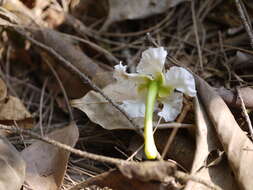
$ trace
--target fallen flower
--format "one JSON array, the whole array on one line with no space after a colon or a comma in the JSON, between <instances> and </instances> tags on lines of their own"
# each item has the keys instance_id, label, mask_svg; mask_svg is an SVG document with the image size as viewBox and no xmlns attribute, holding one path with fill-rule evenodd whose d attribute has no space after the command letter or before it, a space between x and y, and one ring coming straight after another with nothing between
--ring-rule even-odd
<instances>
[{"instance_id":1,"label":"fallen flower","mask_svg":"<svg viewBox=\"0 0 253 190\"><path fill-rule=\"evenodd\" d=\"M165 72L164 70L164 66L167 54L163 47L157 48L149 48L142 53L142 57L136 69L138 73L127 73L126 71L127 67L120 64L115 66L115 70L114 77L119 85L124 88L117 89L117 93L123 93L131 94L131 98L123 101L121 107L128 113L130 117L144 117L144 122L145 152L147 159L155 159L158 155L153 136L153 111L159 107L159 102L163 106L161 111L157 113L167 122L175 120L178 115L181 111L183 103L183 93L191 97L196 96L195 83L194 78L190 72L183 68L174 66Z\"/></svg>"}]
</instances>

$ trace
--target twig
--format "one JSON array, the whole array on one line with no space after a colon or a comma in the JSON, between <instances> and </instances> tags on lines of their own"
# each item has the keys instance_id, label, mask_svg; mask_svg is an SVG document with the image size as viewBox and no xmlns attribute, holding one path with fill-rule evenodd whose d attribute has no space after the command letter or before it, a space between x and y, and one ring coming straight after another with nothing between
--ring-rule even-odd
<instances>
[{"instance_id":1,"label":"twig","mask_svg":"<svg viewBox=\"0 0 253 190\"><path fill-rule=\"evenodd\" d=\"M119 61L112 53L107 50L90 41L84 39L76 36L65 34L63 35L67 35L65 36L69 37L75 40L79 41L88 45L92 48L100 52L105 55L108 59L110 61L114 62L116 64L120 63L120 59Z\"/></svg>"},{"instance_id":2,"label":"twig","mask_svg":"<svg viewBox=\"0 0 253 190\"><path fill-rule=\"evenodd\" d=\"M98 161L103 162L104 162L115 165L122 164L126 162L125 160L114 158L103 156L98 155L84 151L79 150L67 145L54 140L49 138L45 136L43 137L35 133L28 130L23 129L18 127L12 126L8 126L0 124L0 129L6 130L9 131L22 135L27 135L31 137L42 141L53 145L58 147L62 149L75 154L82 157Z\"/></svg>"},{"instance_id":3,"label":"twig","mask_svg":"<svg viewBox=\"0 0 253 190\"><path fill-rule=\"evenodd\" d=\"M202 178L198 177L199 176L190 175L186 173L179 171L175 171L174 175L171 177L174 177L183 182L186 183L189 181L193 181L201 184L213 190L222 190L219 186L213 183L212 182ZM78 190L87 187L87 185L92 185L92 182L90 183L86 181L83 181L75 185L68 189L69 190ZM101 175L103 175L102 173ZM102 187L104 187L103 185ZM106 187L106 184L105 185Z\"/></svg>"},{"instance_id":4,"label":"twig","mask_svg":"<svg viewBox=\"0 0 253 190\"><path fill-rule=\"evenodd\" d=\"M192 124L188 124L177 122L174 122L170 123L166 123L160 124L156 127L161 130L161 129L176 128L192 128L196 125Z\"/></svg>"},{"instance_id":5,"label":"twig","mask_svg":"<svg viewBox=\"0 0 253 190\"><path fill-rule=\"evenodd\" d=\"M176 171L175 173L175 177L182 180L186 183L188 181L193 181L204 185L209 188L213 190L223 190L220 187L211 182L199 177L192 175L190 175L180 171Z\"/></svg>"},{"instance_id":6,"label":"twig","mask_svg":"<svg viewBox=\"0 0 253 190\"><path fill-rule=\"evenodd\" d=\"M198 53L200 63L200 67L202 71L203 69L203 61L202 54L202 50L200 46L200 43L198 33L197 23L196 19L195 6L195 0L192 0L191 3L192 18L193 22L195 36L196 40Z\"/></svg>"},{"instance_id":7,"label":"twig","mask_svg":"<svg viewBox=\"0 0 253 190\"><path fill-rule=\"evenodd\" d=\"M241 0L235 0L236 6L238 11L243 24L246 31L250 39L250 44L253 49L253 35L252 28L249 22L248 21L247 16L245 14L246 11L244 7L244 10L243 7L240 1Z\"/></svg>"},{"instance_id":8,"label":"twig","mask_svg":"<svg viewBox=\"0 0 253 190\"><path fill-rule=\"evenodd\" d=\"M131 123L136 132L139 133L142 137L143 135L142 131L134 121L134 120L130 118L126 112L117 104L110 99L100 88L96 85L83 73L74 66L67 60L55 51L53 48L49 47L38 41L29 36L26 31L25 31L21 28L13 27L15 31L22 35L23 36L28 40L37 46L43 49L51 54L57 58L60 62L64 64L64 66L71 70L74 73L78 75L81 79L86 81L92 88L98 92L110 103L125 116L127 120Z\"/></svg>"},{"instance_id":9,"label":"twig","mask_svg":"<svg viewBox=\"0 0 253 190\"><path fill-rule=\"evenodd\" d=\"M43 135L44 137L43 126L42 121L43 117L42 116L43 109L44 105L43 107L44 96L46 85L47 87L48 78L45 79L47 80L45 80L43 85L42 88L40 100L39 109L39 117L40 115L39 120L39 125L42 137Z\"/></svg>"},{"instance_id":10,"label":"twig","mask_svg":"<svg viewBox=\"0 0 253 190\"><path fill-rule=\"evenodd\" d=\"M139 31L135 32L123 33L115 33L103 32L99 32L90 28L88 28L76 18L68 14L65 15L67 23L73 26L73 27L79 34L83 35L85 34L92 37L97 38L97 36L101 36L99 35L110 37L132 37L140 35L144 35L146 33L151 32L167 24L168 22L174 14L175 13L175 9L172 9L160 22L153 26L149 28Z\"/></svg>"},{"instance_id":11,"label":"twig","mask_svg":"<svg viewBox=\"0 0 253 190\"><path fill-rule=\"evenodd\" d=\"M249 131L249 133L252 140L253 138L253 130L251 122L245 106L243 99L241 95L240 90L239 88L236 88L238 96L241 102L241 106L243 113L244 116L248 125Z\"/></svg>"},{"instance_id":12,"label":"twig","mask_svg":"<svg viewBox=\"0 0 253 190\"><path fill-rule=\"evenodd\" d=\"M162 153L162 158L163 160L166 155L168 151L170 146L174 139L177 133L177 131L181 128L175 127L177 128L173 128L172 132L169 137L166 144L164 149ZM180 115L178 119L178 122L181 122L183 120L190 109L191 107L191 105L187 104L184 109Z\"/></svg>"},{"instance_id":13,"label":"twig","mask_svg":"<svg viewBox=\"0 0 253 190\"><path fill-rule=\"evenodd\" d=\"M64 144L49 138L45 136L43 137L35 133L28 130L27 130L13 126L8 126L0 124L0 129L9 131L22 135L24 134L52 145L57 146L57 147L69 152L73 153L79 156L97 161L104 162L118 166L119 165L121 165L129 163L129 162L122 159L113 158L105 156L98 155L84 151L79 150L71 147L71 146ZM186 182L190 180L200 183L212 189L217 190L221 190L220 188L211 182L200 178L199 177L190 175L180 171L176 171L175 173L175 177L182 180Z\"/></svg>"},{"instance_id":14,"label":"twig","mask_svg":"<svg viewBox=\"0 0 253 190\"><path fill-rule=\"evenodd\" d=\"M52 72L58 83L60 87L64 97L67 108L69 113L70 121L73 121L74 119L73 112L72 114L72 109L70 105L69 99L66 91L58 75L58 74L54 68L51 64L49 60L46 58L48 57L44 57L45 62L48 66Z\"/></svg>"}]
</instances>

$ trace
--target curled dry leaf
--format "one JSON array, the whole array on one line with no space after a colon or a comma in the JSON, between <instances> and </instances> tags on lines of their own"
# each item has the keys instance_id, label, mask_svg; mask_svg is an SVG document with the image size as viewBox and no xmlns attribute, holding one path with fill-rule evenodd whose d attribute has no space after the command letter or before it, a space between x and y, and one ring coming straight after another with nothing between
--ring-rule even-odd
<instances>
[{"instance_id":1,"label":"curled dry leaf","mask_svg":"<svg viewBox=\"0 0 253 190\"><path fill-rule=\"evenodd\" d=\"M251 54L246 53L241 51L237 51L236 54L236 55L233 62L235 64L233 65L235 70L236 71L240 69L244 71L248 71L247 70L252 68L253 60L252 62L253 55ZM239 41L242 42L242 39ZM246 40L248 40L247 38L246 36Z\"/></svg>"},{"instance_id":2,"label":"curled dry leaf","mask_svg":"<svg viewBox=\"0 0 253 190\"><path fill-rule=\"evenodd\" d=\"M26 164L21 155L9 141L5 138L1 136L0 137L0 166L1 170L0 179L0 189L3 190L20 190L23 184L25 178L25 174Z\"/></svg>"},{"instance_id":3,"label":"curled dry leaf","mask_svg":"<svg viewBox=\"0 0 253 190\"><path fill-rule=\"evenodd\" d=\"M206 166L206 161L213 150L222 149L218 138L213 127L206 114L204 110L203 105L199 101L197 97L195 99L195 105L196 127L196 148L194 160L192 165L191 174L198 176L212 182L220 187L225 190L235 190L239 189L232 174L227 161L223 159L222 161L216 164L211 167ZM199 190L208 190L209 188L199 183L194 182L190 180L184 190L192 190L190 189Z\"/></svg>"},{"instance_id":4,"label":"curled dry leaf","mask_svg":"<svg viewBox=\"0 0 253 190\"><path fill-rule=\"evenodd\" d=\"M144 182L134 178L130 179L122 174L119 170L114 169L114 170L109 171L96 176L78 184L70 189L68 190L78 190L91 187L93 186L97 186L102 188L107 187L105 188L110 188L114 190L132 190L136 189L141 190L158 190L156 189L162 190L166 190L169 188L161 183L153 182L155 181Z\"/></svg>"},{"instance_id":5,"label":"curled dry leaf","mask_svg":"<svg viewBox=\"0 0 253 190\"><path fill-rule=\"evenodd\" d=\"M192 164L194 156L195 144L192 139L185 135L181 133L178 133L174 138L168 152L167 153L164 158L165 160L168 159L176 161L177 163L188 171L191 169ZM155 142L158 150L161 153L164 149L169 137L171 133L171 130L165 129L160 129L162 130L157 130L154 135ZM143 144L143 138L136 134L129 141L129 146L128 150L133 153L135 153ZM146 159L144 152L145 151L139 151L135 157L139 158L140 159Z\"/></svg>"},{"instance_id":6,"label":"curled dry leaf","mask_svg":"<svg viewBox=\"0 0 253 190\"><path fill-rule=\"evenodd\" d=\"M108 17L103 27L105 30L111 23L115 22L130 19L139 19L154 15L163 13L169 8L173 7L182 2L187 0L143 0L139 1L133 0L109 0L109 10Z\"/></svg>"},{"instance_id":7,"label":"curled dry leaf","mask_svg":"<svg viewBox=\"0 0 253 190\"><path fill-rule=\"evenodd\" d=\"M17 98L12 96L8 96L5 101L0 103L0 120L13 120L18 121L30 118L32 117L31 115L20 100L20 99Z\"/></svg>"},{"instance_id":8,"label":"curled dry leaf","mask_svg":"<svg viewBox=\"0 0 253 190\"><path fill-rule=\"evenodd\" d=\"M62 23L63 21L64 16L63 11L56 10L53 4L50 0L35 0L31 1L23 0L9 0L3 2L3 7L8 10L12 12L16 15L15 20L18 23L24 25L29 25L39 24L39 26L55 27ZM57 15L58 19L56 17Z\"/></svg>"},{"instance_id":9,"label":"curled dry leaf","mask_svg":"<svg viewBox=\"0 0 253 190\"><path fill-rule=\"evenodd\" d=\"M74 45L74 40L59 32L53 30L47 29L40 30L38 29L28 29L33 35L35 39L56 51L57 53L72 64L83 73L87 76L92 79L98 74L105 71L100 67L91 59L82 52L81 49ZM89 90L90 90L90 86L86 85L79 77L75 75L67 69L56 62L52 60L51 55L48 57L46 53L42 53L42 58L48 58L44 61L50 60L50 62L54 67L58 74L64 86L69 97L74 98L80 97ZM45 72L49 72L51 76L51 71L45 66ZM50 85L54 84L54 87L59 87L58 82L55 86L54 80ZM72 87L75 86L75 88Z\"/></svg>"},{"instance_id":10,"label":"curled dry leaf","mask_svg":"<svg viewBox=\"0 0 253 190\"><path fill-rule=\"evenodd\" d=\"M253 185L253 170L250 168L253 164L253 145L247 136L245 132L241 130L235 119L223 100L205 81L197 76L195 77L198 93L207 113L208 116L212 122L213 125L219 139L227 156L228 162L241 189L246 190L252 189Z\"/></svg>"},{"instance_id":11,"label":"curled dry leaf","mask_svg":"<svg viewBox=\"0 0 253 190\"><path fill-rule=\"evenodd\" d=\"M44 25L48 26L46 27L54 28L58 26L63 23L64 19L64 11L57 10L55 7L56 5L49 0L36 0L33 7L32 11L34 14L36 19L44 20Z\"/></svg>"},{"instance_id":12,"label":"curled dry leaf","mask_svg":"<svg viewBox=\"0 0 253 190\"><path fill-rule=\"evenodd\" d=\"M3 80L1 78L0 81L0 102L4 101L7 96L7 88Z\"/></svg>"},{"instance_id":13,"label":"curled dry leaf","mask_svg":"<svg viewBox=\"0 0 253 190\"><path fill-rule=\"evenodd\" d=\"M24 128L28 129L33 127L33 119L31 114L30 113L23 104L20 99L12 96L8 96L5 101L0 102L0 123L9 125L14 123L14 121L18 123L18 126ZM6 134L5 130L2 134L2 135L6 135Z\"/></svg>"},{"instance_id":14,"label":"curled dry leaf","mask_svg":"<svg viewBox=\"0 0 253 190\"><path fill-rule=\"evenodd\" d=\"M86 75L92 78L97 73L104 71L92 60L88 57L79 49L74 45L74 40L59 32L53 30L47 29L39 30L33 29L28 30L33 34L34 38L45 44L47 46L52 48L53 49L71 63Z\"/></svg>"},{"instance_id":15,"label":"curled dry leaf","mask_svg":"<svg viewBox=\"0 0 253 190\"><path fill-rule=\"evenodd\" d=\"M0 79L0 123L5 124L13 124L13 121L16 121L19 125L20 126L26 128L31 128L32 126L32 116L23 104L19 98L11 96L7 96L7 88L4 82ZM1 133L4 135L5 133L6 132Z\"/></svg>"},{"instance_id":16,"label":"curled dry leaf","mask_svg":"<svg viewBox=\"0 0 253 190\"><path fill-rule=\"evenodd\" d=\"M129 178L130 179L134 178L143 181L153 181L164 182L168 182L171 180L171 176L174 176L174 174L176 170L176 166L173 164L169 162L159 161L147 161L139 163L135 162L131 162L122 164L117 166L123 175Z\"/></svg>"},{"instance_id":17,"label":"curled dry leaf","mask_svg":"<svg viewBox=\"0 0 253 190\"><path fill-rule=\"evenodd\" d=\"M65 173L70 153L63 150L55 146L39 141L37 141L22 151L22 155L27 163L26 179L25 180L28 185L34 189L39 190L55 190L59 189L62 183ZM73 123L70 125L58 130L52 132L47 136L50 138L73 147L76 143L78 139L79 135L78 129L76 125Z\"/></svg>"},{"instance_id":18,"label":"curled dry leaf","mask_svg":"<svg viewBox=\"0 0 253 190\"><path fill-rule=\"evenodd\" d=\"M31 22L31 18L35 18L33 14L28 7L27 7L19 0L7 0L9 1L4 1L2 7L11 12L15 14L11 15L13 14L9 14L10 18L11 18L10 20L20 24L30 24Z\"/></svg>"},{"instance_id":19,"label":"curled dry leaf","mask_svg":"<svg viewBox=\"0 0 253 190\"><path fill-rule=\"evenodd\" d=\"M223 88L219 88L215 90L218 92L218 93L229 106L231 106L241 108L241 102L238 95L236 90L230 90ZM242 87L244 88L240 88L240 92L243 100L246 107L247 108L252 109L253 107L253 98L252 93L253 95L253 89L250 87Z\"/></svg>"}]
</instances>

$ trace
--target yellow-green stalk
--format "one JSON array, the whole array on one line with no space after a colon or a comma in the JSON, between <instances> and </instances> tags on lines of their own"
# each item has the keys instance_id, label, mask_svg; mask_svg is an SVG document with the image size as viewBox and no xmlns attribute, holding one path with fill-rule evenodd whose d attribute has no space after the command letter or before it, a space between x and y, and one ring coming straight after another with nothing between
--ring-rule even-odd
<instances>
[{"instance_id":1,"label":"yellow-green stalk","mask_svg":"<svg viewBox=\"0 0 253 190\"><path fill-rule=\"evenodd\" d=\"M154 159L158 156L158 152L154 141L153 132L153 117L154 107L156 100L156 99L158 92L159 85L157 81L155 80L153 80L149 82L147 90L146 102L146 106L144 122L144 140L145 138L144 147L145 154L148 160L149 159Z\"/></svg>"}]
</instances>

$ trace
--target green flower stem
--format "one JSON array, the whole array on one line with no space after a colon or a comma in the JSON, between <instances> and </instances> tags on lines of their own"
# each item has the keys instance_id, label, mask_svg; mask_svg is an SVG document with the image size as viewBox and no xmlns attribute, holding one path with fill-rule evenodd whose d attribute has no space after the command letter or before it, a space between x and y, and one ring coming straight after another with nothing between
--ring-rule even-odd
<instances>
[{"instance_id":1,"label":"green flower stem","mask_svg":"<svg viewBox=\"0 0 253 190\"><path fill-rule=\"evenodd\" d=\"M158 82L156 81L150 81L148 85L148 87L146 99L146 106L144 122L144 148L146 156L149 159L154 159L157 157L158 153L154 140L153 133L153 117L154 107L156 100L156 99L158 92Z\"/></svg>"}]
</instances>

